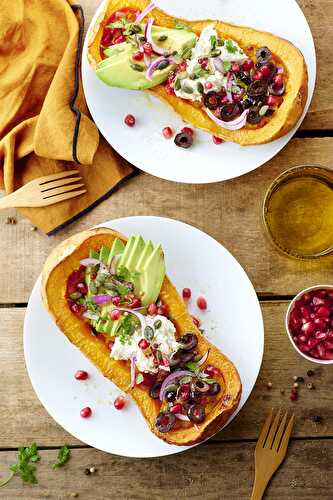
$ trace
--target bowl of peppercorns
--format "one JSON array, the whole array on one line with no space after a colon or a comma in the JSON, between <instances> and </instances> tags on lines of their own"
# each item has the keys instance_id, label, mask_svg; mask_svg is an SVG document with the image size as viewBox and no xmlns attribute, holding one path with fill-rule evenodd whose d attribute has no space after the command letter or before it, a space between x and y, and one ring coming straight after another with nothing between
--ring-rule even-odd
<instances>
[{"instance_id":1,"label":"bowl of peppercorns","mask_svg":"<svg viewBox=\"0 0 333 500\"><path fill-rule=\"evenodd\" d=\"M286 316L286 327L289 338L296 351L309 361L322 364L333 364L333 285L316 285L300 292L291 302L288 308Z\"/></svg>"}]
</instances>

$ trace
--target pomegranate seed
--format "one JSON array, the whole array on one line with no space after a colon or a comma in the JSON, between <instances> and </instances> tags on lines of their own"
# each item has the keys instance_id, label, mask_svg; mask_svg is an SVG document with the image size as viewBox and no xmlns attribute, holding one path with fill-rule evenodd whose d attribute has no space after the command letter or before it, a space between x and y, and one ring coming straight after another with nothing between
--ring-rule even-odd
<instances>
[{"instance_id":1,"label":"pomegranate seed","mask_svg":"<svg viewBox=\"0 0 333 500\"><path fill-rule=\"evenodd\" d=\"M113 297L112 300L113 305L118 306L120 305L121 299L119 296L115 296L117 297Z\"/></svg>"},{"instance_id":2,"label":"pomegranate seed","mask_svg":"<svg viewBox=\"0 0 333 500\"><path fill-rule=\"evenodd\" d=\"M157 308L157 313L158 315L167 316L168 312L168 309L166 305L162 304Z\"/></svg>"},{"instance_id":3,"label":"pomegranate seed","mask_svg":"<svg viewBox=\"0 0 333 500\"><path fill-rule=\"evenodd\" d=\"M319 341L320 340L316 340L316 339L311 337L311 339L310 337L307 343L307 346L311 349L312 349L318 345Z\"/></svg>"},{"instance_id":4,"label":"pomegranate seed","mask_svg":"<svg viewBox=\"0 0 333 500\"><path fill-rule=\"evenodd\" d=\"M301 344L303 343L299 344L299 346L298 346L301 352L308 352L310 349L310 347L305 344Z\"/></svg>"},{"instance_id":5,"label":"pomegranate seed","mask_svg":"<svg viewBox=\"0 0 333 500\"><path fill-rule=\"evenodd\" d=\"M209 365L205 368L204 372L212 378L217 377L221 375L221 373L219 369L211 365Z\"/></svg>"},{"instance_id":6,"label":"pomegranate seed","mask_svg":"<svg viewBox=\"0 0 333 500\"><path fill-rule=\"evenodd\" d=\"M306 303L307 303L311 302L312 298L311 293L306 293L302 296L302 300Z\"/></svg>"},{"instance_id":7,"label":"pomegranate seed","mask_svg":"<svg viewBox=\"0 0 333 500\"><path fill-rule=\"evenodd\" d=\"M112 352L112 350L114 343L111 339L109 342L108 340L107 347L110 352Z\"/></svg>"},{"instance_id":8,"label":"pomegranate seed","mask_svg":"<svg viewBox=\"0 0 333 500\"><path fill-rule=\"evenodd\" d=\"M153 50L152 46L150 42L145 42L143 46L144 53L149 56L151 56L153 52Z\"/></svg>"},{"instance_id":9,"label":"pomegranate seed","mask_svg":"<svg viewBox=\"0 0 333 500\"><path fill-rule=\"evenodd\" d=\"M323 306L322 306L318 308L317 312L318 316L322 317L327 318L330 316L330 311L327 307Z\"/></svg>"},{"instance_id":10,"label":"pomegranate seed","mask_svg":"<svg viewBox=\"0 0 333 500\"><path fill-rule=\"evenodd\" d=\"M83 418L88 418L92 415L92 411L90 407L86 407L82 409L81 408L80 415Z\"/></svg>"},{"instance_id":11,"label":"pomegranate seed","mask_svg":"<svg viewBox=\"0 0 333 500\"><path fill-rule=\"evenodd\" d=\"M208 90L212 89L213 87L213 86L212 82L206 82L204 85L205 89Z\"/></svg>"},{"instance_id":12,"label":"pomegranate seed","mask_svg":"<svg viewBox=\"0 0 333 500\"><path fill-rule=\"evenodd\" d=\"M327 337L327 333L325 332L321 332L319 331L314 333L314 338L318 340L325 340Z\"/></svg>"},{"instance_id":13,"label":"pomegranate seed","mask_svg":"<svg viewBox=\"0 0 333 500\"><path fill-rule=\"evenodd\" d=\"M207 308L207 302L205 298L203 297L199 297L197 300L197 304L198 308L202 310L206 310Z\"/></svg>"},{"instance_id":14,"label":"pomegranate seed","mask_svg":"<svg viewBox=\"0 0 333 500\"><path fill-rule=\"evenodd\" d=\"M184 288L182 292L182 294L183 298L188 300L189 299L191 298L191 289L189 288Z\"/></svg>"},{"instance_id":15,"label":"pomegranate seed","mask_svg":"<svg viewBox=\"0 0 333 500\"><path fill-rule=\"evenodd\" d=\"M125 404L125 398L122 396L118 396L114 401L114 407L118 410L122 410L124 408Z\"/></svg>"},{"instance_id":16,"label":"pomegranate seed","mask_svg":"<svg viewBox=\"0 0 333 500\"><path fill-rule=\"evenodd\" d=\"M298 341L302 343L306 343L307 341L307 337L304 335L299 335L298 337Z\"/></svg>"},{"instance_id":17,"label":"pomegranate seed","mask_svg":"<svg viewBox=\"0 0 333 500\"><path fill-rule=\"evenodd\" d=\"M141 339L138 344L139 348L143 350L147 349L150 345L150 343L145 339Z\"/></svg>"},{"instance_id":18,"label":"pomegranate seed","mask_svg":"<svg viewBox=\"0 0 333 500\"><path fill-rule=\"evenodd\" d=\"M149 373L142 373L143 377L143 382L142 380L141 385L148 387L152 386L155 382L156 379L155 376Z\"/></svg>"},{"instance_id":19,"label":"pomegranate seed","mask_svg":"<svg viewBox=\"0 0 333 500\"><path fill-rule=\"evenodd\" d=\"M280 87L284 84L284 80L282 75L278 74L273 77L273 82L276 86Z\"/></svg>"},{"instance_id":20,"label":"pomegranate seed","mask_svg":"<svg viewBox=\"0 0 333 500\"><path fill-rule=\"evenodd\" d=\"M232 63L231 70L234 73L239 73L240 71L240 65L236 63L234 63L233 65Z\"/></svg>"},{"instance_id":21,"label":"pomegranate seed","mask_svg":"<svg viewBox=\"0 0 333 500\"><path fill-rule=\"evenodd\" d=\"M163 357L162 362L161 364L166 367L170 366L170 363L168 359L169 358Z\"/></svg>"},{"instance_id":22,"label":"pomegranate seed","mask_svg":"<svg viewBox=\"0 0 333 500\"><path fill-rule=\"evenodd\" d=\"M326 351L323 343L319 343L321 344L318 344L317 348L318 354L321 359L325 359L324 358L326 354Z\"/></svg>"},{"instance_id":23,"label":"pomegranate seed","mask_svg":"<svg viewBox=\"0 0 333 500\"><path fill-rule=\"evenodd\" d=\"M326 351L326 353L324 359L325 360L333 360L333 351Z\"/></svg>"},{"instance_id":24,"label":"pomegranate seed","mask_svg":"<svg viewBox=\"0 0 333 500\"><path fill-rule=\"evenodd\" d=\"M311 334L315 329L315 325L312 321L304 323L302 327L302 331L307 334Z\"/></svg>"},{"instance_id":25,"label":"pomegranate seed","mask_svg":"<svg viewBox=\"0 0 333 500\"><path fill-rule=\"evenodd\" d=\"M181 63L178 66L178 68L179 72L183 72L186 71L187 67L187 63L185 61Z\"/></svg>"},{"instance_id":26,"label":"pomegranate seed","mask_svg":"<svg viewBox=\"0 0 333 500\"><path fill-rule=\"evenodd\" d=\"M333 342L329 340L325 340L324 345L326 349L332 350L333 348Z\"/></svg>"},{"instance_id":27,"label":"pomegranate seed","mask_svg":"<svg viewBox=\"0 0 333 500\"><path fill-rule=\"evenodd\" d=\"M120 316L120 311L116 309L115 309L111 311L110 316L110 317L112 321L116 321L119 320Z\"/></svg>"},{"instance_id":28,"label":"pomegranate seed","mask_svg":"<svg viewBox=\"0 0 333 500\"><path fill-rule=\"evenodd\" d=\"M88 292L87 286L83 283L78 283L76 288L77 288L78 292L79 291L84 295L86 295Z\"/></svg>"},{"instance_id":29,"label":"pomegranate seed","mask_svg":"<svg viewBox=\"0 0 333 500\"><path fill-rule=\"evenodd\" d=\"M193 322L195 326L199 328L201 323L200 324L200 320L196 317L192 315L191 317L192 317Z\"/></svg>"},{"instance_id":30,"label":"pomegranate seed","mask_svg":"<svg viewBox=\"0 0 333 500\"><path fill-rule=\"evenodd\" d=\"M263 75L266 78L270 77L272 72L272 71L270 67L266 65L265 65L261 67L260 71Z\"/></svg>"},{"instance_id":31,"label":"pomegranate seed","mask_svg":"<svg viewBox=\"0 0 333 500\"><path fill-rule=\"evenodd\" d=\"M183 127L181 130L182 133L188 134L192 136L194 135L194 132L192 128L188 127Z\"/></svg>"},{"instance_id":32,"label":"pomegranate seed","mask_svg":"<svg viewBox=\"0 0 333 500\"><path fill-rule=\"evenodd\" d=\"M134 126L136 121L134 116L130 114L129 114L125 116L124 121L124 122L127 126L132 127Z\"/></svg>"},{"instance_id":33,"label":"pomegranate seed","mask_svg":"<svg viewBox=\"0 0 333 500\"><path fill-rule=\"evenodd\" d=\"M190 388L189 384L183 384L180 389L180 399L184 401L187 401L190 397Z\"/></svg>"},{"instance_id":34,"label":"pomegranate seed","mask_svg":"<svg viewBox=\"0 0 333 500\"><path fill-rule=\"evenodd\" d=\"M165 86L165 90L168 95L175 95L174 89L173 88L170 84L166 84Z\"/></svg>"},{"instance_id":35,"label":"pomegranate seed","mask_svg":"<svg viewBox=\"0 0 333 500\"><path fill-rule=\"evenodd\" d=\"M174 414L182 413L182 405L180 404L176 404L170 408L170 412Z\"/></svg>"},{"instance_id":36,"label":"pomegranate seed","mask_svg":"<svg viewBox=\"0 0 333 500\"><path fill-rule=\"evenodd\" d=\"M71 311L76 314L80 313L80 311L81 309L79 304L75 303L74 302L71 306Z\"/></svg>"},{"instance_id":37,"label":"pomegranate seed","mask_svg":"<svg viewBox=\"0 0 333 500\"><path fill-rule=\"evenodd\" d=\"M256 81L261 80L265 77L264 76L263 73L260 71L258 71L253 75L252 80Z\"/></svg>"},{"instance_id":38,"label":"pomegranate seed","mask_svg":"<svg viewBox=\"0 0 333 500\"><path fill-rule=\"evenodd\" d=\"M270 106L277 106L280 102L280 98L277 96L270 95L267 99L267 104Z\"/></svg>"},{"instance_id":39,"label":"pomegranate seed","mask_svg":"<svg viewBox=\"0 0 333 500\"><path fill-rule=\"evenodd\" d=\"M139 298L135 297L129 305L129 307L134 309L137 308L141 307L141 300Z\"/></svg>"},{"instance_id":40,"label":"pomegranate seed","mask_svg":"<svg viewBox=\"0 0 333 500\"><path fill-rule=\"evenodd\" d=\"M139 51L135 52L132 56L133 60L137 61L141 61L143 59L144 55L142 52Z\"/></svg>"},{"instance_id":41,"label":"pomegranate seed","mask_svg":"<svg viewBox=\"0 0 333 500\"><path fill-rule=\"evenodd\" d=\"M162 131L163 135L166 139L170 139L172 136L173 135L173 131L172 131L171 127L164 127Z\"/></svg>"},{"instance_id":42,"label":"pomegranate seed","mask_svg":"<svg viewBox=\"0 0 333 500\"><path fill-rule=\"evenodd\" d=\"M247 59L249 60L244 61L242 67L244 71L249 71L254 67L254 63L251 59Z\"/></svg>"},{"instance_id":43,"label":"pomegranate seed","mask_svg":"<svg viewBox=\"0 0 333 500\"><path fill-rule=\"evenodd\" d=\"M308 320L309 318L310 320L310 316L311 312L309 308L310 307L305 306L301 306L300 309L301 314L303 317L304 318Z\"/></svg>"},{"instance_id":44,"label":"pomegranate seed","mask_svg":"<svg viewBox=\"0 0 333 500\"><path fill-rule=\"evenodd\" d=\"M223 143L224 142L223 139L222 139L218 137L213 135L212 138L212 139L214 143L214 144L219 145Z\"/></svg>"},{"instance_id":45,"label":"pomegranate seed","mask_svg":"<svg viewBox=\"0 0 333 500\"><path fill-rule=\"evenodd\" d=\"M153 303L148 306L147 311L149 315L153 316L157 314L157 309L158 309L156 305L156 304Z\"/></svg>"},{"instance_id":46,"label":"pomegranate seed","mask_svg":"<svg viewBox=\"0 0 333 500\"><path fill-rule=\"evenodd\" d=\"M86 380L88 377L89 376L87 372L83 370L80 370L76 371L76 372L74 376L76 380Z\"/></svg>"},{"instance_id":47,"label":"pomegranate seed","mask_svg":"<svg viewBox=\"0 0 333 500\"><path fill-rule=\"evenodd\" d=\"M319 329L322 330L326 327L326 323L324 319L320 318L319 319L318 317L314 319L314 322Z\"/></svg>"},{"instance_id":48,"label":"pomegranate seed","mask_svg":"<svg viewBox=\"0 0 333 500\"><path fill-rule=\"evenodd\" d=\"M232 97L233 97L233 101L236 103L240 102L242 99L242 95L240 94L233 94Z\"/></svg>"},{"instance_id":49,"label":"pomegranate seed","mask_svg":"<svg viewBox=\"0 0 333 500\"><path fill-rule=\"evenodd\" d=\"M122 43L126 41L126 39L124 35L122 35L118 36L116 39L115 37L114 44L117 44Z\"/></svg>"}]
</instances>

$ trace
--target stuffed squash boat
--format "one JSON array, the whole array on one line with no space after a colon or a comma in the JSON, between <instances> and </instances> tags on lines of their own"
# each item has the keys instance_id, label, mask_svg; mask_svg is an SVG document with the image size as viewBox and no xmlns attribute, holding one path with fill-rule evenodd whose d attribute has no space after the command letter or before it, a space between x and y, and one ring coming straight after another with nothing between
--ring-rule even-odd
<instances>
[{"instance_id":1,"label":"stuffed squash boat","mask_svg":"<svg viewBox=\"0 0 333 500\"><path fill-rule=\"evenodd\" d=\"M107 228L98 228L81 233L66 240L53 251L46 261L42 275L42 293L44 304L60 329L75 346L98 367L101 372L134 400L138 406L152 432L169 443L177 445L190 445L202 441L215 433L221 428L238 406L241 394L241 382L236 368L218 349L207 341L194 323L177 291L165 274L164 254L161 245L156 246L139 236L125 237Z\"/></svg>"},{"instance_id":2,"label":"stuffed squash boat","mask_svg":"<svg viewBox=\"0 0 333 500\"><path fill-rule=\"evenodd\" d=\"M148 91L168 103L187 122L220 138L243 145L267 143L280 137L292 129L301 116L307 99L308 83L307 68L302 54L292 43L269 33L212 20L190 21L176 19L157 8L146 0L108 0L105 9L90 34L88 52L88 58L98 77L109 86ZM177 144L187 148L186 136Z\"/></svg>"}]
</instances>

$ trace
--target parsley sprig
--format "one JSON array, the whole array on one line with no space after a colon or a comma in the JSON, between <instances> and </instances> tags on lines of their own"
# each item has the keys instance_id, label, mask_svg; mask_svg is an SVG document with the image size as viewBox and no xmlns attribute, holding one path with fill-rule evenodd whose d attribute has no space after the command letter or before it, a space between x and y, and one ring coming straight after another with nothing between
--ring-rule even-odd
<instances>
[{"instance_id":1,"label":"parsley sprig","mask_svg":"<svg viewBox=\"0 0 333 500\"><path fill-rule=\"evenodd\" d=\"M53 469L55 469L61 467L65 464L66 464L69 459L70 459L71 453L70 449L68 447L66 444L60 448L58 452L57 460L53 465Z\"/></svg>"},{"instance_id":2,"label":"parsley sprig","mask_svg":"<svg viewBox=\"0 0 333 500\"><path fill-rule=\"evenodd\" d=\"M20 476L23 481L28 483L35 484L38 482L35 473L36 468L33 464L40 460L40 456L38 452L36 443L35 442L29 447L21 447L18 449L18 453L17 457L18 461L17 463L10 466L10 470L15 474Z\"/></svg>"}]
</instances>

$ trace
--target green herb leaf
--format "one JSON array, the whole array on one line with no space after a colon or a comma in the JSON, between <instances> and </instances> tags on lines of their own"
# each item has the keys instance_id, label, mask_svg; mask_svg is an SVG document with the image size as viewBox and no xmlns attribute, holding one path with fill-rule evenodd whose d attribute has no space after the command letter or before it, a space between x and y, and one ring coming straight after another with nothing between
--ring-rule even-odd
<instances>
[{"instance_id":1,"label":"green herb leaf","mask_svg":"<svg viewBox=\"0 0 333 500\"><path fill-rule=\"evenodd\" d=\"M210 385L216 383L216 380L214 379L206 378L202 379L204 380L204 382Z\"/></svg>"},{"instance_id":2,"label":"green herb leaf","mask_svg":"<svg viewBox=\"0 0 333 500\"><path fill-rule=\"evenodd\" d=\"M203 77L209 74L209 71L203 68L199 65L196 65L193 70L193 73L197 79L198 78Z\"/></svg>"},{"instance_id":3,"label":"green herb leaf","mask_svg":"<svg viewBox=\"0 0 333 500\"><path fill-rule=\"evenodd\" d=\"M175 29L182 29L188 31L190 31L191 33L192 29L190 27L181 21L179 20L175 20L175 26L174 24Z\"/></svg>"},{"instance_id":4,"label":"green herb leaf","mask_svg":"<svg viewBox=\"0 0 333 500\"><path fill-rule=\"evenodd\" d=\"M186 369L187 368L191 371L195 373L198 373L200 369L198 363L191 361L187 362L185 365Z\"/></svg>"},{"instance_id":5,"label":"green herb leaf","mask_svg":"<svg viewBox=\"0 0 333 500\"><path fill-rule=\"evenodd\" d=\"M231 68L231 62L227 61L223 61L223 66L224 72L226 72L230 70Z\"/></svg>"},{"instance_id":6,"label":"green herb leaf","mask_svg":"<svg viewBox=\"0 0 333 500\"><path fill-rule=\"evenodd\" d=\"M224 45L229 53L234 54L237 52L238 52L238 47L234 45L234 44L232 40L226 40L224 44Z\"/></svg>"},{"instance_id":7,"label":"green herb leaf","mask_svg":"<svg viewBox=\"0 0 333 500\"><path fill-rule=\"evenodd\" d=\"M30 464L30 462L36 463L40 460L40 456L38 452L36 443L32 443L31 447L20 447L18 450L18 462L10 467L10 470L15 474L19 475L23 481L33 484L38 483L35 473L36 467Z\"/></svg>"},{"instance_id":8,"label":"green herb leaf","mask_svg":"<svg viewBox=\"0 0 333 500\"><path fill-rule=\"evenodd\" d=\"M120 342L123 344L127 343L131 343L132 337L134 333L136 326L136 319L131 315L126 315L121 319L116 331L116 336L119 336Z\"/></svg>"},{"instance_id":9,"label":"green herb leaf","mask_svg":"<svg viewBox=\"0 0 333 500\"><path fill-rule=\"evenodd\" d=\"M118 270L117 271L117 278L128 282L128 281L132 281L137 278L140 274L139 272L131 272L124 266L120 266Z\"/></svg>"},{"instance_id":10,"label":"green herb leaf","mask_svg":"<svg viewBox=\"0 0 333 500\"><path fill-rule=\"evenodd\" d=\"M55 469L63 466L69 459L71 455L71 452L67 445L63 445L58 452L57 460L53 465L53 469Z\"/></svg>"},{"instance_id":11,"label":"green herb leaf","mask_svg":"<svg viewBox=\"0 0 333 500\"><path fill-rule=\"evenodd\" d=\"M214 35L213 34L210 38L211 49L214 50L215 50L217 43L217 37Z\"/></svg>"}]
</instances>

